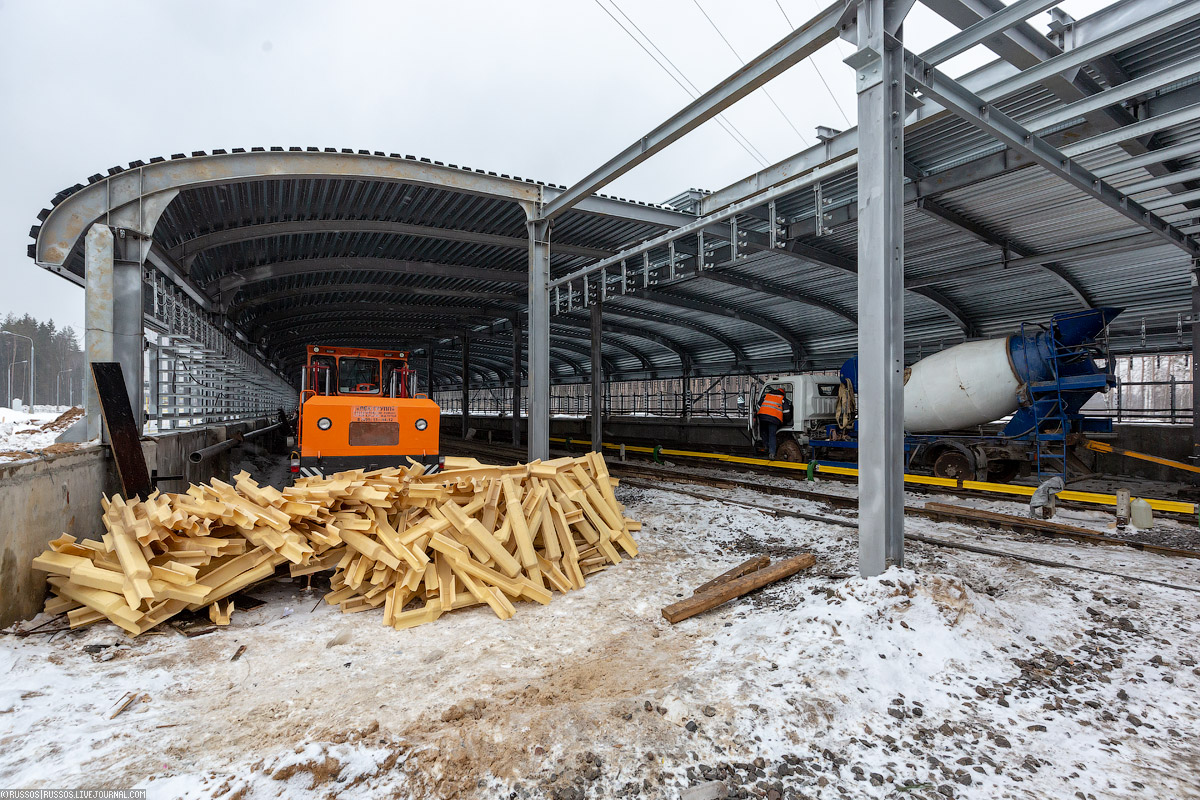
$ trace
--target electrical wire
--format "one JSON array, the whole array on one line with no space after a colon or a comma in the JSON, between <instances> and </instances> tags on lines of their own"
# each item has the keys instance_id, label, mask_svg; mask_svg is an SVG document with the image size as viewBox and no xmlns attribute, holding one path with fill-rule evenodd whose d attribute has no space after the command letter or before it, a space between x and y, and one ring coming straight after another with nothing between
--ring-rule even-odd
<instances>
[{"instance_id":1,"label":"electrical wire","mask_svg":"<svg viewBox=\"0 0 1200 800\"><path fill-rule=\"evenodd\" d=\"M691 83L681 71L678 76L652 53L640 39L631 31L599 0L593 1L661 68L694 100L698 94L698 90L690 89L684 82ZM756 154L756 150L746 137L734 128L731 123L718 116L717 121L736 143L741 147L757 162L762 166L767 166L768 160L760 154ZM651 40L646 36L647 41L658 50ZM628 17L622 10L621 15ZM613 5L620 11L614 1ZM739 133L743 139L738 138Z\"/></svg>"},{"instance_id":2,"label":"electrical wire","mask_svg":"<svg viewBox=\"0 0 1200 800\"><path fill-rule=\"evenodd\" d=\"M811 55L808 60L816 72L819 78L836 105L848 126L852 126L850 119L845 110L836 96L817 65L814 58ZM794 27L784 9L780 0L775 0L776 4L784 18L789 28L794 30ZM840 38L835 40L840 42Z\"/></svg>"},{"instance_id":3,"label":"electrical wire","mask_svg":"<svg viewBox=\"0 0 1200 800\"><path fill-rule=\"evenodd\" d=\"M655 43L617 3L616 0L608 0L612 5L662 58L672 67L682 80L690 86L694 97L701 95L700 90L666 54ZM734 131L745 143L744 147L748 146L759 156L760 164L764 166L769 163L765 156L746 136L722 114L716 118L732 136Z\"/></svg>"},{"instance_id":4,"label":"electrical wire","mask_svg":"<svg viewBox=\"0 0 1200 800\"><path fill-rule=\"evenodd\" d=\"M718 35L744 67L745 61L701 5L699 0L693 0L693 2ZM809 146L808 140L764 86L761 90L801 140L805 146Z\"/></svg>"}]
</instances>

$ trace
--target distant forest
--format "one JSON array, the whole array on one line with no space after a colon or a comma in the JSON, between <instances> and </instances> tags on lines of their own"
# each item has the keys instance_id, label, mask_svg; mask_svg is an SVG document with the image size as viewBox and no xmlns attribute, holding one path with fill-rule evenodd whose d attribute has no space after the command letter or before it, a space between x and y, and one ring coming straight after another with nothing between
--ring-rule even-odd
<instances>
[{"instance_id":1,"label":"distant forest","mask_svg":"<svg viewBox=\"0 0 1200 800\"><path fill-rule=\"evenodd\" d=\"M21 335L0 334L0 402L9 405L15 396L28 404L30 400L29 382L30 375L28 361L30 354L30 341L22 337L33 339L36 373L34 377L35 401L37 405L66 405L73 401L75 405L80 405L84 373L82 351L75 331L72 327L58 328L53 321L42 322L27 314L19 317L11 312L3 321L2 330Z\"/></svg>"}]
</instances>

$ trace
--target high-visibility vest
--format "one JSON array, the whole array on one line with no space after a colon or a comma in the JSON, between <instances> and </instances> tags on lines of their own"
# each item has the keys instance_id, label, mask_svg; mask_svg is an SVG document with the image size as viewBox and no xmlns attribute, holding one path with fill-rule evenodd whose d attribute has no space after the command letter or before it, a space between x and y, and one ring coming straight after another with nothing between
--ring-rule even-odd
<instances>
[{"instance_id":1,"label":"high-visibility vest","mask_svg":"<svg viewBox=\"0 0 1200 800\"><path fill-rule=\"evenodd\" d=\"M784 394L769 392L762 398L757 414L768 416L778 419L782 423L784 415L783 407L784 401Z\"/></svg>"}]
</instances>

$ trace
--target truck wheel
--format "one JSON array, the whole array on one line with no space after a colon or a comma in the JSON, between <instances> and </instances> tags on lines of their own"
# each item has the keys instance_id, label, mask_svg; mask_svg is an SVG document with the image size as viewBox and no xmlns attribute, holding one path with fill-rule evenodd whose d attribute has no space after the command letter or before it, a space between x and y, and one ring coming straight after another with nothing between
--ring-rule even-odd
<instances>
[{"instance_id":1,"label":"truck wheel","mask_svg":"<svg viewBox=\"0 0 1200 800\"><path fill-rule=\"evenodd\" d=\"M777 447L776 460L799 463L804 461L804 455L803 448L793 440L789 439L780 442Z\"/></svg>"},{"instance_id":2,"label":"truck wheel","mask_svg":"<svg viewBox=\"0 0 1200 800\"><path fill-rule=\"evenodd\" d=\"M936 477L955 480L966 480L973 479L971 468L968 458L963 454L954 450L946 450L939 455L933 464L933 472Z\"/></svg>"}]
</instances>

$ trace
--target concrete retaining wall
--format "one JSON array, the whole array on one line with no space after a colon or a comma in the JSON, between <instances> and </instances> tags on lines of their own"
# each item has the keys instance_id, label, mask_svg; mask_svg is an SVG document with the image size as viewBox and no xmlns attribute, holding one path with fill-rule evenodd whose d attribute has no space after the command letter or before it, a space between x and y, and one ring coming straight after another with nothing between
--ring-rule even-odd
<instances>
[{"instance_id":1,"label":"concrete retaining wall","mask_svg":"<svg viewBox=\"0 0 1200 800\"><path fill-rule=\"evenodd\" d=\"M0 560L0 628L40 612L45 594L45 574L32 570L31 561L45 549L48 541L65 532L79 538L96 537L101 533L100 514L100 495L120 488L108 450L96 445L85 445L77 451L49 456L45 459L0 467L0 516L4 556Z\"/></svg>"},{"instance_id":2,"label":"concrete retaining wall","mask_svg":"<svg viewBox=\"0 0 1200 800\"><path fill-rule=\"evenodd\" d=\"M32 569L31 562L55 538L65 532L79 538L98 538L102 533L100 495L120 492L120 484L109 448L89 443L69 453L49 454L38 460L0 465L0 604L0 628L33 616L41 610L45 595L45 574ZM190 482L202 482L214 476L228 477L229 453L199 464L191 464L187 457L192 451L224 440L235 428L230 426L165 433L142 440L148 467L160 476L183 476L180 481L159 481L162 491L183 491ZM260 427L263 423L239 424L240 429Z\"/></svg>"}]
</instances>

